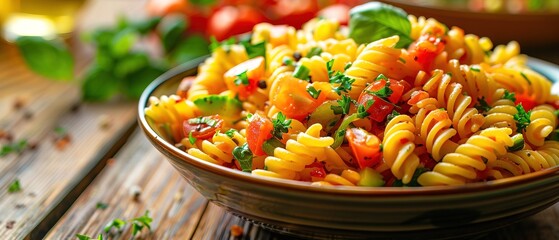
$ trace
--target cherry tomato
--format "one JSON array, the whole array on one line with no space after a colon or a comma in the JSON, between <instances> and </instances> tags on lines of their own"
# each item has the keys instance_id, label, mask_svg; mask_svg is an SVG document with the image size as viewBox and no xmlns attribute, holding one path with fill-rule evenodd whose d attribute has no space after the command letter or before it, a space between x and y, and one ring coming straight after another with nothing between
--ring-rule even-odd
<instances>
[{"instance_id":1,"label":"cherry tomato","mask_svg":"<svg viewBox=\"0 0 559 240\"><path fill-rule=\"evenodd\" d=\"M437 56L444 50L445 46L445 41L442 37L436 36L433 34L427 34L421 36L418 40L410 45L409 51L413 58L421 67L423 71L430 72L434 67L434 61Z\"/></svg>"},{"instance_id":2,"label":"cherry tomato","mask_svg":"<svg viewBox=\"0 0 559 240\"><path fill-rule=\"evenodd\" d=\"M317 16L338 21L341 25L347 25L349 21L349 12L350 8L348 5L342 4L333 4L335 5L331 5L324 8L318 12Z\"/></svg>"},{"instance_id":3,"label":"cherry tomato","mask_svg":"<svg viewBox=\"0 0 559 240\"><path fill-rule=\"evenodd\" d=\"M354 156L358 164L360 169L367 167L371 167L378 163L381 159L380 144L379 138L372 134L362 129L358 128L349 128L346 132L346 137L352 150Z\"/></svg>"},{"instance_id":4,"label":"cherry tomato","mask_svg":"<svg viewBox=\"0 0 559 240\"><path fill-rule=\"evenodd\" d=\"M146 5L147 10L150 15L159 16L164 16L171 13L181 13L185 12L188 7L188 2L184 0L150 0Z\"/></svg>"},{"instance_id":5,"label":"cherry tomato","mask_svg":"<svg viewBox=\"0 0 559 240\"><path fill-rule=\"evenodd\" d=\"M271 99L271 103L278 108L289 118L297 119L301 121L311 113L321 104L326 100L326 94L322 93L318 95L317 99L313 98L307 91L309 83L303 80L298 79L290 75L283 75L278 81L277 87L274 91L273 98Z\"/></svg>"},{"instance_id":6,"label":"cherry tomato","mask_svg":"<svg viewBox=\"0 0 559 240\"><path fill-rule=\"evenodd\" d=\"M367 109L370 118L378 122L383 122L386 118L387 115L391 113L394 108L394 104L398 103L402 95L404 90L404 86L399 82L390 78L390 84L389 88L393 91L386 100L372 93L378 91L385 87L387 81L383 79L374 82L365 89L361 94L357 102L362 105L366 105L370 100L374 101L372 105Z\"/></svg>"},{"instance_id":7,"label":"cherry tomato","mask_svg":"<svg viewBox=\"0 0 559 240\"><path fill-rule=\"evenodd\" d=\"M318 10L318 4L316 0L277 0L275 4L270 7L271 13L270 15L273 16L274 24L278 24L280 25L284 24L299 28L305 23L311 19L314 18Z\"/></svg>"},{"instance_id":8,"label":"cherry tomato","mask_svg":"<svg viewBox=\"0 0 559 240\"><path fill-rule=\"evenodd\" d=\"M258 82L264 77L265 67L265 62L264 58L259 56L241 63L230 69L224 74L225 82L228 88L235 93L238 93L239 98L243 100L256 91ZM248 83L239 80L239 75L246 71Z\"/></svg>"},{"instance_id":9,"label":"cherry tomato","mask_svg":"<svg viewBox=\"0 0 559 240\"><path fill-rule=\"evenodd\" d=\"M530 111L532 109L537 105L536 101L535 96L529 96L525 94L520 94L522 95L516 94L516 99L515 104L521 104L524 108L526 111Z\"/></svg>"},{"instance_id":10,"label":"cherry tomato","mask_svg":"<svg viewBox=\"0 0 559 240\"><path fill-rule=\"evenodd\" d=\"M185 137L191 136L197 139L209 139L214 135L216 131L220 130L223 124L223 119L218 115L213 115L211 116L207 116L195 118L190 119L183 122L183 133Z\"/></svg>"},{"instance_id":11,"label":"cherry tomato","mask_svg":"<svg viewBox=\"0 0 559 240\"><path fill-rule=\"evenodd\" d=\"M247 141L249 148L255 156L262 156L266 154L262 148L264 142L272 137L273 123L269 119L258 114L254 114L250 120L250 122L248 126L246 135Z\"/></svg>"},{"instance_id":12,"label":"cherry tomato","mask_svg":"<svg viewBox=\"0 0 559 240\"><path fill-rule=\"evenodd\" d=\"M248 5L240 5L238 6L225 6L216 11L210 18L207 32L209 36L214 36L219 42L232 36L252 31L253 26L258 23L266 21L265 16L260 11L253 7Z\"/></svg>"}]
</instances>

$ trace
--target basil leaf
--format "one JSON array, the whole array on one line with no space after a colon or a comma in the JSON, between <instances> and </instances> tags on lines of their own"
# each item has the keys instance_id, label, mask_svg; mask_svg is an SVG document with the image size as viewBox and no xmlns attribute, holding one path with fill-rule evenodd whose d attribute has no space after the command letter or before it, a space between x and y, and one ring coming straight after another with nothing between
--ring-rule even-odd
<instances>
[{"instance_id":1,"label":"basil leaf","mask_svg":"<svg viewBox=\"0 0 559 240\"><path fill-rule=\"evenodd\" d=\"M146 53L138 52L134 52L127 54L120 59L113 65L114 71L115 76L119 78L123 78L130 74L135 72L149 65L149 57Z\"/></svg>"},{"instance_id":2,"label":"basil leaf","mask_svg":"<svg viewBox=\"0 0 559 240\"><path fill-rule=\"evenodd\" d=\"M131 27L137 30L140 34L144 35L155 29L155 28L161 21L161 17L153 17L146 19L131 23Z\"/></svg>"},{"instance_id":3,"label":"basil leaf","mask_svg":"<svg viewBox=\"0 0 559 240\"><path fill-rule=\"evenodd\" d=\"M73 77L74 65L74 61L69 50L62 42L53 40L47 40L40 37L24 36L16 39L16 44L25 62L32 71L47 78L58 80L71 80Z\"/></svg>"},{"instance_id":4,"label":"basil leaf","mask_svg":"<svg viewBox=\"0 0 559 240\"><path fill-rule=\"evenodd\" d=\"M251 172L252 170L252 163L253 155L250 149L249 148L247 143L243 144L234 148L232 153L235 159L239 161L241 168L243 172Z\"/></svg>"},{"instance_id":5,"label":"basil leaf","mask_svg":"<svg viewBox=\"0 0 559 240\"><path fill-rule=\"evenodd\" d=\"M184 16L182 15L169 15L164 17L158 27L158 30L161 36L164 49L168 53L179 43L183 33L187 30L188 24Z\"/></svg>"},{"instance_id":6,"label":"basil leaf","mask_svg":"<svg viewBox=\"0 0 559 240\"><path fill-rule=\"evenodd\" d=\"M259 43L253 44L247 41L242 41L241 43L244 47L246 51L248 56L250 59L260 56L266 57L266 42L263 41Z\"/></svg>"},{"instance_id":7,"label":"basil leaf","mask_svg":"<svg viewBox=\"0 0 559 240\"><path fill-rule=\"evenodd\" d=\"M83 81L82 88L83 100L98 101L107 100L113 96L118 90L118 86L119 80L115 77L113 73L104 68L93 66L85 75Z\"/></svg>"},{"instance_id":8,"label":"basil leaf","mask_svg":"<svg viewBox=\"0 0 559 240\"><path fill-rule=\"evenodd\" d=\"M166 69L160 66L154 64L150 64L128 75L122 80L122 84L120 90L123 94L129 98L134 99L139 99L144 89L155 79L166 71Z\"/></svg>"},{"instance_id":9,"label":"basil leaf","mask_svg":"<svg viewBox=\"0 0 559 240\"><path fill-rule=\"evenodd\" d=\"M397 35L401 38L395 47L401 48L409 46L413 41L410 36L411 32L411 24L407 18L407 13L402 9L386 4L378 2L370 2L365 4L355 7L350 10L349 37L353 38L358 43L369 43L383 38L390 37L394 35Z\"/></svg>"},{"instance_id":10,"label":"basil leaf","mask_svg":"<svg viewBox=\"0 0 559 240\"><path fill-rule=\"evenodd\" d=\"M183 63L209 54L208 43L202 35L195 34L197 35L192 35L185 39L180 42L173 51L170 55L170 61L175 64Z\"/></svg>"},{"instance_id":11,"label":"basil leaf","mask_svg":"<svg viewBox=\"0 0 559 240\"><path fill-rule=\"evenodd\" d=\"M126 29L119 32L115 35L114 36L111 42L110 48L111 50L112 56L116 57L120 57L123 56L130 51L139 38L138 34L133 30L131 29Z\"/></svg>"}]
</instances>

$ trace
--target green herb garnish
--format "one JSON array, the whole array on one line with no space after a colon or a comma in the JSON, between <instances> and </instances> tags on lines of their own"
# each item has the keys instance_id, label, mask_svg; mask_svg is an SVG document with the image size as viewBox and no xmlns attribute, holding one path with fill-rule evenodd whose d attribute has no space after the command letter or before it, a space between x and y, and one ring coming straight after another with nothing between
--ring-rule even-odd
<instances>
[{"instance_id":1,"label":"green herb garnish","mask_svg":"<svg viewBox=\"0 0 559 240\"><path fill-rule=\"evenodd\" d=\"M322 52L322 48L318 47L312 47L309 51L306 56L307 58L311 58L313 56L317 56L321 54Z\"/></svg>"},{"instance_id":2,"label":"green herb garnish","mask_svg":"<svg viewBox=\"0 0 559 240\"><path fill-rule=\"evenodd\" d=\"M293 73L293 77L303 80L304 80L308 81L309 79L310 69L303 65L299 64L295 69Z\"/></svg>"},{"instance_id":3,"label":"green herb garnish","mask_svg":"<svg viewBox=\"0 0 559 240\"><path fill-rule=\"evenodd\" d=\"M21 185L19 181L19 179L16 179L9 185L8 190L9 193L13 193L21 191Z\"/></svg>"},{"instance_id":4,"label":"green herb garnish","mask_svg":"<svg viewBox=\"0 0 559 240\"><path fill-rule=\"evenodd\" d=\"M321 92L321 90L318 90L313 87L314 86L308 86L306 90L310 95L312 97L315 99L317 99L319 96Z\"/></svg>"},{"instance_id":5,"label":"green herb garnish","mask_svg":"<svg viewBox=\"0 0 559 240\"><path fill-rule=\"evenodd\" d=\"M513 101L511 102L516 102L516 99L515 94L513 91L512 93L507 90L506 91L505 89L504 94L502 97L503 99L507 99Z\"/></svg>"},{"instance_id":6,"label":"green herb garnish","mask_svg":"<svg viewBox=\"0 0 559 240\"><path fill-rule=\"evenodd\" d=\"M107 233L111 231L111 229L115 228L119 232L121 232L123 228L126 224L126 221L118 218L116 218L111 221L112 222L107 223L103 229L105 233Z\"/></svg>"},{"instance_id":7,"label":"green herb garnish","mask_svg":"<svg viewBox=\"0 0 559 240\"><path fill-rule=\"evenodd\" d=\"M232 152L233 156L239 163L243 172L251 172L252 170L252 163L253 155L250 149L249 148L247 143L244 144L236 147L235 147Z\"/></svg>"},{"instance_id":8,"label":"green herb garnish","mask_svg":"<svg viewBox=\"0 0 559 240\"><path fill-rule=\"evenodd\" d=\"M142 216L132 219L132 235L133 237L145 227L150 231L151 231L151 225L150 225L153 220L149 215L149 211L147 209L146 212Z\"/></svg>"},{"instance_id":9,"label":"green herb garnish","mask_svg":"<svg viewBox=\"0 0 559 240\"><path fill-rule=\"evenodd\" d=\"M291 125L292 119L287 119L285 115L281 112L280 111L277 115L276 119L272 119L273 126L272 135L278 139L282 139L283 134L288 132L289 128L291 128L290 123Z\"/></svg>"},{"instance_id":10,"label":"green herb garnish","mask_svg":"<svg viewBox=\"0 0 559 240\"><path fill-rule=\"evenodd\" d=\"M197 140L197 138L193 137L192 132L189 132L189 136L188 136L190 144L194 145Z\"/></svg>"},{"instance_id":11,"label":"green herb garnish","mask_svg":"<svg viewBox=\"0 0 559 240\"><path fill-rule=\"evenodd\" d=\"M247 86L249 85L249 81L247 73L247 70L244 71L240 73L241 74L236 75L236 79L234 80L234 84L238 86L238 85L242 85L240 84Z\"/></svg>"},{"instance_id":12,"label":"green herb garnish","mask_svg":"<svg viewBox=\"0 0 559 240\"><path fill-rule=\"evenodd\" d=\"M490 111L492 107L486 102L485 97L481 96L483 97L477 99L478 101L475 105L474 107L479 111L482 112L486 112Z\"/></svg>"},{"instance_id":13,"label":"green herb garnish","mask_svg":"<svg viewBox=\"0 0 559 240\"><path fill-rule=\"evenodd\" d=\"M520 74L528 83L530 86L532 84L530 80L524 72L520 72Z\"/></svg>"},{"instance_id":14,"label":"green herb garnish","mask_svg":"<svg viewBox=\"0 0 559 240\"><path fill-rule=\"evenodd\" d=\"M518 133L522 133L522 132L530 123L530 119L531 111L527 112L525 111L524 107L520 104L519 103L516 107L516 108L518 112L513 117L516 122L517 130Z\"/></svg>"}]
</instances>

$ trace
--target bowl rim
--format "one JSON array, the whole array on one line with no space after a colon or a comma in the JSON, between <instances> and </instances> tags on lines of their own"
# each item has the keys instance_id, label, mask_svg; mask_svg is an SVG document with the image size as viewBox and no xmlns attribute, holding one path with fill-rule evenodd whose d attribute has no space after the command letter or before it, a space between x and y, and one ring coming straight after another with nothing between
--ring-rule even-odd
<instances>
[{"instance_id":1,"label":"bowl rim","mask_svg":"<svg viewBox=\"0 0 559 240\"><path fill-rule=\"evenodd\" d=\"M443 195L478 192L483 192L507 188L513 186L527 185L555 177L559 178L559 165L549 168L523 175L501 179L484 182L470 183L458 186L432 186L410 187L378 187L346 186L324 187L312 186L307 182L292 180L279 179L252 175L247 173L215 164L199 159L176 147L159 136L149 125L144 114L144 110L148 105L149 98L156 89L166 82L186 72L195 70L208 56L205 56L182 64L169 70L157 78L145 88L138 103L138 114L137 119L139 125L148 139L154 144L156 144L169 154L199 169L223 176L223 177L259 185L265 187L272 187L290 191L307 192L317 194L321 194L351 196L363 196L390 197L404 195L415 196L436 195L438 196ZM539 59L528 57L528 65L545 76L549 78L549 74L556 75L559 82L559 66ZM542 73L539 71L553 71L550 73Z\"/></svg>"}]
</instances>

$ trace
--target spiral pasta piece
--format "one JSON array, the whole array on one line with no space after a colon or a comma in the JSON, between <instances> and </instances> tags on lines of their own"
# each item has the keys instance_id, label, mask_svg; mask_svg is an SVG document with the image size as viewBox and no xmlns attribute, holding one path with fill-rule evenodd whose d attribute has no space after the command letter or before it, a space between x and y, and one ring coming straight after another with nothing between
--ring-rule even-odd
<instances>
[{"instance_id":1,"label":"spiral pasta piece","mask_svg":"<svg viewBox=\"0 0 559 240\"><path fill-rule=\"evenodd\" d=\"M490 110L486 112L485 121L482 128L497 127L506 127L511 128L513 132L517 131L516 121L514 119L514 115L518 113L518 112L513 101L509 99L499 99L494 102L491 106ZM499 90L499 92L505 92Z\"/></svg>"},{"instance_id":2,"label":"spiral pasta piece","mask_svg":"<svg viewBox=\"0 0 559 240\"><path fill-rule=\"evenodd\" d=\"M476 65L461 65L457 59L451 59L448 64L449 71L452 75L452 80L460 84L464 87L464 91L475 101L479 99L483 99L488 102L494 102L494 94L498 87L499 87L497 83L491 79L487 77L486 73L482 70Z\"/></svg>"},{"instance_id":3,"label":"spiral pasta piece","mask_svg":"<svg viewBox=\"0 0 559 240\"><path fill-rule=\"evenodd\" d=\"M457 132L455 129L451 128L452 123L446 111L441 109L437 109L430 112L424 118L419 112L415 117L419 132L419 136L424 144L428 153L430 153L435 161L439 161L444 155L455 151L458 145L450 139L455 136Z\"/></svg>"},{"instance_id":4,"label":"spiral pasta piece","mask_svg":"<svg viewBox=\"0 0 559 240\"><path fill-rule=\"evenodd\" d=\"M472 102L471 97L463 94L463 86L458 83L452 82L452 77L448 74L443 74L442 70L434 70L431 78L427 81L423 88L426 91L432 96L436 96L440 106L444 106L452 120L452 126L457 130L460 137L464 138L469 136L478 130L482 125L484 120L483 115L479 114L477 108L469 107Z\"/></svg>"},{"instance_id":5,"label":"spiral pasta piece","mask_svg":"<svg viewBox=\"0 0 559 240\"><path fill-rule=\"evenodd\" d=\"M524 135L527 142L534 146L542 146L544 143L546 137L554 130L557 125L557 118L554 112L555 110L552 106L548 105L542 105L534 107L531 111L530 118L530 124L526 128Z\"/></svg>"},{"instance_id":6,"label":"spiral pasta piece","mask_svg":"<svg viewBox=\"0 0 559 240\"><path fill-rule=\"evenodd\" d=\"M271 44L272 47L276 47L278 46L285 45L292 49L295 49L298 43L297 30L293 27L284 25L280 26L275 26L271 24L267 23L260 23L254 26L251 41L254 44L259 43L264 41Z\"/></svg>"},{"instance_id":7,"label":"spiral pasta piece","mask_svg":"<svg viewBox=\"0 0 559 240\"><path fill-rule=\"evenodd\" d=\"M415 171L419 164L419 157L414 153L415 145L414 143L415 139L415 134L414 136L415 127L411 118L406 115L400 115L395 117L387 124L384 135L385 137L382 142L383 146L383 158L385 163L390 167L392 172L397 179L401 179L404 184L409 183Z\"/></svg>"},{"instance_id":8,"label":"spiral pasta piece","mask_svg":"<svg viewBox=\"0 0 559 240\"><path fill-rule=\"evenodd\" d=\"M501 156L507 153L506 146L513 146L513 141L510 135L513 131L509 128L489 128L481 131L479 135L475 135L471 137L463 144L458 147L455 152L445 155L441 162L437 163L433 170L424 173L419 176L418 181L422 186L445 185L462 185L469 181L474 181L477 177L477 171L482 171L486 169L486 164L490 164L496 161L498 156Z\"/></svg>"},{"instance_id":9,"label":"spiral pasta piece","mask_svg":"<svg viewBox=\"0 0 559 240\"><path fill-rule=\"evenodd\" d=\"M393 65L397 64L401 51L402 50L394 48L400 37L394 36L370 43L365 48L357 57L354 63L345 72L348 77L355 79L352 85L352 88L349 93L349 96L356 99L361 93L368 83L372 82L379 74L388 72L389 68ZM393 76L387 76L393 78Z\"/></svg>"},{"instance_id":10,"label":"spiral pasta piece","mask_svg":"<svg viewBox=\"0 0 559 240\"><path fill-rule=\"evenodd\" d=\"M274 156L270 156L265 159L265 165L268 170L255 170L251 174L265 176L288 179L295 179L297 173L303 170L308 165L316 161L314 160L323 161L326 157L325 152L325 148L329 147L335 141L330 137L320 137L320 131L323 127L319 124L313 124L303 133L298 133L297 140L289 139L287 142L285 148L276 148L274 151Z\"/></svg>"},{"instance_id":11,"label":"spiral pasta piece","mask_svg":"<svg viewBox=\"0 0 559 240\"><path fill-rule=\"evenodd\" d=\"M319 181L314 182L310 185L317 186L334 186L338 185L347 186L356 186L359 181L361 178L360 174L356 171L348 169L347 169L343 171L340 175L331 173L326 175L324 179Z\"/></svg>"},{"instance_id":12,"label":"spiral pasta piece","mask_svg":"<svg viewBox=\"0 0 559 240\"><path fill-rule=\"evenodd\" d=\"M153 96L149 98L150 106L143 111L150 123L158 133L161 136L165 136L169 140L173 140L178 142L184 137L182 131L182 125L185 120L196 117L198 114L198 110L191 101L182 99L176 95L166 96L164 95L159 98Z\"/></svg>"}]
</instances>

